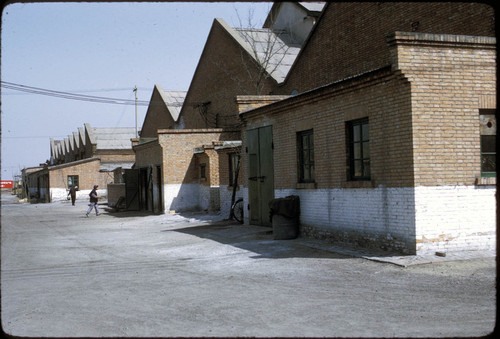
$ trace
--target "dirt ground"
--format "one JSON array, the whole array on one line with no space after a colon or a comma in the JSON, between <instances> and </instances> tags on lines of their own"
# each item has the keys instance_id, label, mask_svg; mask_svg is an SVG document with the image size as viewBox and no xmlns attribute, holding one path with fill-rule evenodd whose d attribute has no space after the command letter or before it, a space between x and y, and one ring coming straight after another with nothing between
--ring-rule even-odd
<instances>
[{"instance_id":1,"label":"dirt ground","mask_svg":"<svg viewBox=\"0 0 500 339\"><path fill-rule=\"evenodd\" d=\"M223 217L203 214L152 215L129 212L112 213L104 210L102 215L85 217L87 201L77 201L76 207L65 201L48 204L22 204L10 195L2 193L1 220L1 315L3 332L14 336L83 337L117 336L124 337L422 337L460 337L483 336L493 332L496 322L496 257L417 265L404 267L351 256L344 253L318 249L309 239L273 240L269 228L224 222Z\"/></svg>"}]
</instances>

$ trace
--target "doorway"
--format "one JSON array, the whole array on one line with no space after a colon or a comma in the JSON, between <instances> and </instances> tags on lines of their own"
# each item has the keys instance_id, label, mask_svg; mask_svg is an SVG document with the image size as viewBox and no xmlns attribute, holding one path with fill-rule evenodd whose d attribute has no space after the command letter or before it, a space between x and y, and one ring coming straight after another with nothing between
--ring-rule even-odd
<instances>
[{"instance_id":1,"label":"doorway","mask_svg":"<svg viewBox=\"0 0 500 339\"><path fill-rule=\"evenodd\" d=\"M250 224L267 226L271 226L271 222L269 216L270 210L269 203L274 197L274 179L273 156L272 126L267 126L247 131L248 165L249 212Z\"/></svg>"}]
</instances>

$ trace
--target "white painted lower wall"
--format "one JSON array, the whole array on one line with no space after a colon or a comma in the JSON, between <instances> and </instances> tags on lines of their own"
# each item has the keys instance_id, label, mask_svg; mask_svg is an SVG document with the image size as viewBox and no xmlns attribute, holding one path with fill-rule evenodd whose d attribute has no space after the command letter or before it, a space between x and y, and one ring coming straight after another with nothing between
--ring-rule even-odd
<instances>
[{"instance_id":1,"label":"white painted lower wall","mask_svg":"<svg viewBox=\"0 0 500 339\"><path fill-rule=\"evenodd\" d=\"M67 200L68 194L68 190L64 188L50 188L50 191L51 201L58 201ZM89 195L91 191L92 190L80 190L76 192L76 199L79 200L89 200ZM98 192L98 196L100 197L100 200L108 198L107 197L107 189L100 189L96 192Z\"/></svg>"},{"instance_id":2,"label":"white painted lower wall","mask_svg":"<svg viewBox=\"0 0 500 339\"><path fill-rule=\"evenodd\" d=\"M336 241L354 242L362 246L373 246L396 250L405 253L420 254L439 251L473 250L494 248L496 244L496 212L495 187L439 187L389 188L381 186L373 189L293 189L275 190L275 199L295 194L300 197L301 212L300 217L301 231L320 238L330 238ZM245 201L248 201L248 191L244 190Z\"/></svg>"},{"instance_id":3,"label":"white painted lower wall","mask_svg":"<svg viewBox=\"0 0 500 339\"><path fill-rule=\"evenodd\" d=\"M210 207L210 201L211 187L203 185L199 185L199 190L198 205L201 210L208 210Z\"/></svg>"},{"instance_id":4,"label":"white painted lower wall","mask_svg":"<svg viewBox=\"0 0 500 339\"><path fill-rule=\"evenodd\" d=\"M166 214L170 211L180 212L200 209L200 184L196 183L192 184L164 184L164 207Z\"/></svg>"},{"instance_id":5,"label":"white painted lower wall","mask_svg":"<svg viewBox=\"0 0 500 339\"><path fill-rule=\"evenodd\" d=\"M218 213L228 218L230 214L232 189L226 185L216 186L208 186L201 184L196 183L192 184L176 184L164 185L164 207L166 212L173 211L180 212L198 210L208 210L213 213ZM243 191L240 187L236 194L236 199L243 197Z\"/></svg>"},{"instance_id":6,"label":"white painted lower wall","mask_svg":"<svg viewBox=\"0 0 500 339\"><path fill-rule=\"evenodd\" d=\"M224 216L225 218L229 218L230 215L231 203L233 191L232 187L231 187L227 185L221 185L220 188L220 214ZM240 198L243 197L242 186L239 187L241 188L237 190L236 193L235 197L235 201Z\"/></svg>"},{"instance_id":7,"label":"white painted lower wall","mask_svg":"<svg viewBox=\"0 0 500 339\"><path fill-rule=\"evenodd\" d=\"M415 246L414 191L410 188L388 188L383 186L372 189L323 189L275 190L275 197L277 198L293 195L299 196L301 209L300 222L302 230L314 236L324 237L343 242L355 242L362 246L371 246L375 244L404 252L411 252Z\"/></svg>"},{"instance_id":8,"label":"white painted lower wall","mask_svg":"<svg viewBox=\"0 0 500 339\"><path fill-rule=\"evenodd\" d=\"M496 188L489 186L443 186L439 187L415 187L416 215L416 233L417 249L419 253L423 253L441 251L495 249L496 245Z\"/></svg>"}]
</instances>

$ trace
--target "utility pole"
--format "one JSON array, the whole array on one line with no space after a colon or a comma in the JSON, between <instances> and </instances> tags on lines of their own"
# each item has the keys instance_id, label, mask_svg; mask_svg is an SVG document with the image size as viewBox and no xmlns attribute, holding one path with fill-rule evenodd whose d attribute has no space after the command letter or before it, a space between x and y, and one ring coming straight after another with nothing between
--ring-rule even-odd
<instances>
[{"instance_id":1,"label":"utility pole","mask_svg":"<svg viewBox=\"0 0 500 339\"><path fill-rule=\"evenodd\" d=\"M136 138L138 138L138 130L137 113L137 87L136 85L133 91L135 92L135 126Z\"/></svg>"}]
</instances>

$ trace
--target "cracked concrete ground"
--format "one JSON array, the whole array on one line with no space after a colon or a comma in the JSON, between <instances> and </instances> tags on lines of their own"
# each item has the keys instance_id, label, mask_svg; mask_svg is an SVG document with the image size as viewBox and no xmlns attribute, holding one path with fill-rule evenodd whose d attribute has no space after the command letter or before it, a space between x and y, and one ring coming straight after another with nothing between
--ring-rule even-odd
<instances>
[{"instance_id":1,"label":"cracked concrete ground","mask_svg":"<svg viewBox=\"0 0 500 339\"><path fill-rule=\"evenodd\" d=\"M224 222L222 217L203 214L152 215L131 212L105 213L84 218L88 202L77 200L76 207L66 202L47 204L18 204L10 194L2 193L1 226L1 315L3 332L14 336L83 337L316 337L466 337L487 335L494 330L496 318L496 263L493 255L417 265L397 264L366 259L369 255L307 239L274 240L269 228Z\"/></svg>"}]
</instances>

